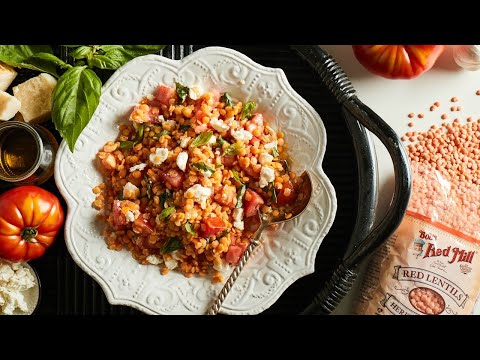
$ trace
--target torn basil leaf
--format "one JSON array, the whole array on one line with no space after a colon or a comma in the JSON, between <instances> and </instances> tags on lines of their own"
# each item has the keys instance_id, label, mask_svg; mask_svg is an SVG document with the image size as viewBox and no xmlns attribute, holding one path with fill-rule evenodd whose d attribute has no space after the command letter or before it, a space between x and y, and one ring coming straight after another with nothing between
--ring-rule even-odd
<instances>
[{"instance_id":1,"label":"torn basil leaf","mask_svg":"<svg viewBox=\"0 0 480 360\"><path fill-rule=\"evenodd\" d=\"M224 102L226 107L231 107L233 104L232 100L229 94L228 93L224 93L221 97L220 100Z\"/></svg>"},{"instance_id":2,"label":"torn basil leaf","mask_svg":"<svg viewBox=\"0 0 480 360\"><path fill-rule=\"evenodd\" d=\"M190 145L192 147L196 147L204 145L208 143L213 135L213 131L210 131L202 133L195 138Z\"/></svg>"},{"instance_id":3,"label":"torn basil leaf","mask_svg":"<svg viewBox=\"0 0 480 360\"><path fill-rule=\"evenodd\" d=\"M244 185L244 184L241 180L239 174L236 170L231 170L232 174L234 178L240 185Z\"/></svg>"},{"instance_id":4,"label":"torn basil leaf","mask_svg":"<svg viewBox=\"0 0 480 360\"><path fill-rule=\"evenodd\" d=\"M171 215L174 212L175 208L176 207L172 206L165 209L158 215L158 219L164 219Z\"/></svg>"},{"instance_id":5,"label":"torn basil leaf","mask_svg":"<svg viewBox=\"0 0 480 360\"><path fill-rule=\"evenodd\" d=\"M249 101L245 104L244 104L243 108L242 108L240 120L243 120L251 117L254 110L256 106L256 103L252 101Z\"/></svg>"},{"instance_id":6,"label":"torn basil leaf","mask_svg":"<svg viewBox=\"0 0 480 360\"><path fill-rule=\"evenodd\" d=\"M189 92L189 88L186 86L185 86L178 82L176 82L176 91L181 100L181 102L184 102Z\"/></svg>"},{"instance_id":7,"label":"torn basil leaf","mask_svg":"<svg viewBox=\"0 0 480 360\"><path fill-rule=\"evenodd\" d=\"M237 196L237 201L236 208L241 208L243 205L243 198L246 191L246 186L244 183L241 187Z\"/></svg>"},{"instance_id":8,"label":"torn basil leaf","mask_svg":"<svg viewBox=\"0 0 480 360\"><path fill-rule=\"evenodd\" d=\"M178 237L172 237L168 239L163 246L160 251L161 254L164 254L172 252L182 248L183 246L182 242L181 241Z\"/></svg>"},{"instance_id":9,"label":"torn basil leaf","mask_svg":"<svg viewBox=\"0 0 480 360\"><path fill-rule=\"evenodd\" d=\"M185 228L188 233L194 236L198 235L197 234L193 228L192 223L191 225L188 221L185 225Z\"/></svg>"}]
</instances>

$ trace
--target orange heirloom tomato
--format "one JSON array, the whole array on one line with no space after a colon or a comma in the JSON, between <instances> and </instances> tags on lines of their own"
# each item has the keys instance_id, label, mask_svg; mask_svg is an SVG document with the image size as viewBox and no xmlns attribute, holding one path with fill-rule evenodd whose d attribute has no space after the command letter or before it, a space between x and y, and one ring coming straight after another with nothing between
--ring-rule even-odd
<instances>
[{"instance_id":1,"label":"orange heirloom tomato","mask_svg":"<svg viewBox=\"0 0 480 360\"><path fill-rule=\"evenodd\" d=\"M429 70L433 66L440 55L445 49L445 45L353 45L354 53L359 62L368 70L373 73L389 79L407 79L414 78Z\"/></svg>"},{"instance_id":2,"label":"orange heirloom tomato","mask_svg":"<svg viewBox=\"0 0 480 360\"><path fill-rule=\"evenodd\" d=\"M64 213L60 203L57 197L51 193L41 188L33 186L22 186L7 191L0 196L0 258L15 262L22 262L37 258L44 254L45 250L52 245L58 232L62 226L64 219Z\"/></svg>"}]
</instances>

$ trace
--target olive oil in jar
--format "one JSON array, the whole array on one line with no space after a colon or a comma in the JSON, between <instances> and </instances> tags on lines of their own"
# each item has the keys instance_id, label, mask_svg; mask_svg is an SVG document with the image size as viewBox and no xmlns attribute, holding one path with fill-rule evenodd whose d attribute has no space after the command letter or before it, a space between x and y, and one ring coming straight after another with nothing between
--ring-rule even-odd
<instances>
[{"instance_id":1,"label":"olive oil in jar","mask_svg":"<svg viewBox=\"0 0 480 360\"><path fill-rule=\"evenodd\" d=\"M37 142L30 132L25 129L12 129L1 134L0 139L0 170L7 175L15 177L23 175L33 167L39 156Z\"/></svg>"}]
</instances>

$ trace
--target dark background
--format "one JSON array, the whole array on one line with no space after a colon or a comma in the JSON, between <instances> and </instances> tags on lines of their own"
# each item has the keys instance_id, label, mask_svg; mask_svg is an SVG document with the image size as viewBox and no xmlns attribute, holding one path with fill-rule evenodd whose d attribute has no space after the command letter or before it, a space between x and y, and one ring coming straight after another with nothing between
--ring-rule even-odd
<instances>
[{"instance_id":1,"label":"dark background","mask_svg":"<svg viewBox=\"0 0 480 360\"><path fill-rule=\"evenodd\" d=\"M327 132L327 146L323 166L336 191L338 206L336 217L332 227L319 249L316 259L315 273L298 280L288 288L275 304L262 314L298 314L311 302L314 296L322 287L345 250L349 240L355 219L357 172L355 155L350 135L340 114L340 107L329 93L313 70L287 45L270 45L240 46L225 45L241 52L264 66L282 68L293 88L313 106L323 119ZM109 304L100 286L74 263L65 246L63 230L55 243L41 258L29 262L39 273L42 286L41 302L35 314L88 315L134 315L143 313L125 306L113 306ZM166 47L161 55L171 58L178 59L204 46L175 45ZM64 210L68 210L52 178L41 186L55 194L61 199ZM25 70L20 70L14 85L22 82L34 74ZM61 139L50 121L44 125L56 136L59 143ZM66 60L66 51L56 47L59 56ZM104 81L111 73L104 72L101 77ZM290 149L293 156L296 149Z\"/></svg>"}]
</instances>

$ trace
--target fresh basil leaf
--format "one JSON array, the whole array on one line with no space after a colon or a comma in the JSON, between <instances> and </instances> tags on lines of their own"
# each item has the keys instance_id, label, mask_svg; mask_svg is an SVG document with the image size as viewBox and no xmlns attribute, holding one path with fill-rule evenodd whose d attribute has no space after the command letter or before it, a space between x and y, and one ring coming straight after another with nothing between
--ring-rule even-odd
<instances>
[{"instance_id":1,"label":"fresh basil leaf","mask_svg":"<svg viewBox=\"0 0 480 360\"><path fill-rule=\"evenodd\" d=\"M144 124L140 124L137 129L136 142L141 142L143 140L144 134L144 128L145 128Z\"/></svg>"},{"instance_id":2,"label":"fresh basil leaf","mask_svg":"<svg viewBox=\"0 0 480 360\"><path fill-rule=\"evenodd\" d=\"M30 57L37 53L48 53L53 54L52 48L47 45L0 45L0 61L14 67L21 67L20 64Z\"/></svg>"},{"instance_id":3,"label":"fresh basil leaf","mask_svg":"<svg viewBox=\"0 0 480 360\"><path fill-rule=\"evenodd\" d=\"M152 195L152 183L150 177L147 175L145 175L144 178L146 182L146 190L147 198L150 199L151 199Z\"/></svg>"},{"instance_id":4,"label":"fresh basil leaf","mask_svg":"<svg viewBox=\"0 0 480 360\"><path fill-rule=\"evenodd\" d=\"M115 70L119 68L132 59L132 57L125 53L121 50L113 50L102 54L94 54L91 60L93 66L98 67L96 68L111 70Z\"/></svg>"},{"instance_id":5,"label":"fresh basil leaf","mask_svg":"<svg viewBox=\"0 0 480 360\"><path fill-rule=\"evenodd\" d=\"M192 147L196 147L204 145L208 143L213 135L213 131L210 131L202 133L195 138L190 145Z\"/></svg>"},{"instance_id":6,"label":"fresh basil leaf","mask_svg":"<svg viewBox=\"0 0 480 360\"><path fill-rule=\"evenodd\" d=\"M273 183L271 183L270 186L270 190L272 193L272 199L274 203L277 203L278 201L275 187Z\"/></svg>"},{"instance_id":7,"label":"fresh basil leaf","mask_svg":"<svg viewBox=\"0 0 480 360\"><path fill-rule=\"evenodd\" d=\"M229 142L225 140L220 136L219 135L216 141L217 145L219 145L221 147L224 145L222 144L227 144L231 145L228 143Z\"/></svg>"},{"instance_id":8,"label":"fresh basil leaf","mask_svg":"<svg viewBox=\"0 0 480 360\"><path fill-rule=\"evenodd\" d=\"M65 62L54 55L49 53L36 53L36 54L30 57L23 62L23 64L28 64L39 67L44 66L43 63L49 62L63 69L68 69L72 67L71 65Z\"/></svg>"},{"instance_id":9,"label":"fresh basil leaf","mask_svg":"<svg viewBox=\"0 0 480 360\"><path fill-rule=\"evenodd\" d=\"M204 162L195 162L197 163L192 163L191 166L192 167L198 171L201 171L206 177L210 177L215 171L215 169L208 165Z\"/></svg>"},{"instance_id":10,"label":"fresh basil leaf","mask_svg":"<svg viewBox=\"0 0 480 360\"><path fill-rule=\"evenodd\" d=\"M241 208L243 205L243 198L246 191L246 186L247 185L243 184L242 185L237 196L237 199L236 208Z\"/></svg>"},{"instance_id":11,"label":"fresh basil leaf","mask_svg":"<svg viewBox=\"0 0 480 360\"><path fill-rule=\"evenodd\" d=\"M246 118L250 118L256 106L256 103L252 101L248 101L247 103L243 105L240 119L243 120Z\"/></svg>"},{"instance_id":12,"label":"fresh basil leaf","mask_svg":"<svg viewBox=\"0 0 480 360\"><path fill-rule=\"evenodd\" d=\"M120 148L123 149L129 149L133 147L136 143L137 142L131 141L121 141L120 144Z\"/></svg>"},{"instance_id":13,"label":"fresh basil leaf","mask_svg":"<svg viewBox=\"0 0 480 360\"><path fill-rule=\"evenodd\" d=\"M84 45L61 45L61 46L69 48L74 48L79 47Z\"/></svg>"},{"instance_id":14,"label":"fresh basil leaf","mask_svg":"<svg viewBox=\"0 0 480 360\"><path fill-rule=\"evenodd\" d=\"M83 45L84 46L80 46L73 50L68 53L68 55L74 59L83 59L88 57L92 55L93 53L93 49L91 46L87 46Z\"/></svg>"},{"instance_id":15,"label":"fresh basil leaf","mask_svg":"<svg viewBox=\"0 0 480 360\"><path fill-rule=\"evenodd\" d=\"M240 185L244 185L244 184L241 180L239 174L236 170L231 170L232 173L234 178Z\"/></svg>"},{"instance_id":16,"label":"fresh basil leaf","mask_svg":"<svg viewBox=\"0 0 480 360\"><path fill-rule=\"evenodd\" d=\"M279 154L277 146L274 146L272 149L272 154L274 157L275 158L279 156Z\"/></svg>"},{"instance_id":17,"label":"fresh basil leaf","mask_svg":"<svg viewBox=\"0 0 480 360\"><path fill-rule=\"evenodd\" d=\"M160 204L161 208L165 208L166 207L166 203L170 195L170 194L169 190L165 190L167 191L163 193L160 196Z\"/></svg>"},{"instance_id":18,"label":"fresh basil leaf","mask_svg":"<svg viewBox=\"0 0 480 360\"><path fill-rule=\"evenodd\" d=\"M282 160L281 162L286 173L290 172L289 171L289 167L290 168L289 164L287 160Z\"/></svg>"},{"instance_id":19,"label":"fresh basil leaf","mask_svg":"<svg viewBox=\"0 0 480 360\"><path fill-rule=\"evenodd\" d=\"M193 228L192 223L191 225L188 221L185 225L185 228L188 233L194 236L198 235L197 234Z\"/></svg>"},{"instance_id":20,"label":"fresh basil leaf","mask_svg":"<svg viewBox=\"0 0 480 360\"><path fill-rule=\"evenodd\" d=\"M184 131L185 132L189 130L191 126L189 125L180 125L179 129L180 131Z\"/></svg>"},{"instance_id":21,"label":"fresh basil leaf","mask_svg":"<svg viewBox=\"0 0 480 360\"><path fill-rule=\"evenodd\" d=\"M68 70L61 76L54 90L53 95L52 120L57 130L68 145L71 152L73 152L75 144L80 134L83 130L90 120L98 105L100 97L102 82L92 70L85 67L74 67Z\"/></svg>"},{"instance_id":22,"label":"fresh basil leaf","mask_svg":"<svg viewBox=\"0 0 480 360\"><path fill-rule=\"evenodd\" d=\"M174 212L175 208L176 207L172 206L165 209L158 215L158 219L164 219L171 215Z\"/></svg>"},{"instance_id":23,"label":"fresh basil leaf","mask_svg":"<svg viewBox=\"0 0 480 360\"><path fill-rule=\"evenodd\" d=\"M235 155L239 154L242 149L242 145L238 143L234 143L227 147L223 152L222 156L229 155Z\"/></svg>"},{"instance_id":24,"label":"fresh basil leaf","mask_svg":"<svg viewBox=\"0 0 480 360\"><path fill-rule=\"evenodd\" d=\"M189 92L189 88L186 86L185 86L178 82L176 82L176 91L181 100L181 102L184 102Z\"/></svg>"},{"instance_id":25,"label":"fresh basil leaf","mask_svg":"<svg viewBox=\"0 0 480 360\"><path fill-rule=\"evenodd\" d=\"M229 94L228 93L224 93L221 97L220 100L224 102L226 107L231 107L233 104L232 100Z\"/></svg>"},{"instance_id":26,"label":"fresh basil leaf","mask_svg":"<svg viewBox=\"0 0 480 360\"><path fill-rule=\"evenodd\" d=\"M151 54L154 53L158 52L163 49L166 45L123 45L123 47L124 51L134 57Z\"/></svg>"},{"instance_id":27,"label":"fresh basil leaf","mask_svg":"<svg viewBox=\"0 0 480 360\"><path fill-rule=\"evenodd\" d=\"M160 251L161 254L164 254L172 252L182 248L183 246L182 242L181 241L178 237L170 237L163 246Z\"/></svg>"}]
</instances>

